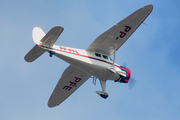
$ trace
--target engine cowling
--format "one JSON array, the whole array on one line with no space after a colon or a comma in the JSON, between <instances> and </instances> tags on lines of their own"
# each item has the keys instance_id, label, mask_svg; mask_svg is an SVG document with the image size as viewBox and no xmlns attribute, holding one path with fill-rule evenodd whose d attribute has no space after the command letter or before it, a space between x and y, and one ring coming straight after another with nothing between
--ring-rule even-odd
<instances>
[{"instance_id":1,"label":"engine cowling","mask_svg":"<svg viewBox=\"0 0 180 120\"><path fill-rule=\"evenodd\" d=\"M116 83L118 80L118 82L123 83L128 83L131 75L131 73L129 69L125 67L121 66L120 65L120 69L124 72L118 71L117 72L120 76L121 77L117 80L116 79Z\"/></svg>"}]
</instances>

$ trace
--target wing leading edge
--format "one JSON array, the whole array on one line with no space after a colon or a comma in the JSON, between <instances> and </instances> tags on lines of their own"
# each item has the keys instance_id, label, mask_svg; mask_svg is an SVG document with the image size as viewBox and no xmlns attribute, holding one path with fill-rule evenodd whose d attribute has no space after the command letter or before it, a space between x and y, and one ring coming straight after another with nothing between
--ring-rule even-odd
<instances>
[{"instance_id":1,"label":"wing leading edge","mask_svg":"<svg viewBox=\"0 0 180 120\"><path fill-rule=\"evenodd\" d=\"M54 90L49 99L48 104L49 107L53 107L59 105L61 103L68 97L77 89L88 79L91 75L90 75L79 69L71 65L63 72L63 73Z\"/></svg>"},{"instance_id":2,"label":"wing leading edge","mask_svg":"<svg viewBox=\"0 0 180 120\"><path fill-rule=\"evenodd\" d=\"M140 25L147 17L151 12L153 8L153 5L147 5L139 9L121 21L115 25L105 32L103 33L95 39L95 41L85 50L90 51L97 52L105 54L109 56L115 52L115 43L117 43L117 51L122 45L132 34Z\"/></svg>"}]
</instances>

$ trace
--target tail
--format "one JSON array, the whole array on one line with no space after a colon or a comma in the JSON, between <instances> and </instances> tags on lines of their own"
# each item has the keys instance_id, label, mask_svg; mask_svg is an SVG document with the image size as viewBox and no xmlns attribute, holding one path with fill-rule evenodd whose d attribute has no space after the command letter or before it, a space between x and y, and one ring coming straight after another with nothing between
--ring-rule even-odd
<instances>
[{"instance_id":1,"label":"tail","mask_svg":"<svg viewBox=\"0 0 180 120\"><path fill-rule=\"evenodd\" d=\"M53 28L46 34L45 33L40 27L36 27L33 29L32 36L33 40L36 44L25 56L25 58L24 56L25 61L30 62L34 61L36 59L40 56L45 52L46 52L46 50L38 46L42 45L50 47L54 45L54 44L58 38L59 36L62 32L64 28L60 26L57 26Z\"/></svg>"}]
</instances>

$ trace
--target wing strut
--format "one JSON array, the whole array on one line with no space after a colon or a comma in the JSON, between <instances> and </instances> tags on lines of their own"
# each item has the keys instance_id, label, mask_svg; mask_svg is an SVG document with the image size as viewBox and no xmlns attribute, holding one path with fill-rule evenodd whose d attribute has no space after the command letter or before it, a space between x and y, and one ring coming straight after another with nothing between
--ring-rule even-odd
<instances>
[{"instance_id":1,"label":"wing strut","mask_svg":"<svg viewBox=\"0 0 180 120\"><path fill-rule=\"evenodd\" d=\"M101 96L101 97L105 99L109 96L106 92L106 80L99 80L102 88L102 91L96 91L97 94Z\"/></svg>"},{"instance_id":2,"label":"wing strut","mask_svg":"<svg viewBox=\"0 0 180 120\"><path fill-rule=\"evenodd\" d=\"M115 42L115 50L113 59L113 63L111 67L109 69L110 71L116 73L115 66L115 60L117 47L117 42Z\"/></svg>"},{"instance_id":3,"label":"wing strut","mask_svg":"<svg viewBox=\"0 0 180 120\"><path fill-rule=\"evenodd\" d=\"M113 69L115 65L115 60L117 47L117 42L115 42L115 47L114 52L115 50L113 60Z\"/></svg>"}]
</instances>

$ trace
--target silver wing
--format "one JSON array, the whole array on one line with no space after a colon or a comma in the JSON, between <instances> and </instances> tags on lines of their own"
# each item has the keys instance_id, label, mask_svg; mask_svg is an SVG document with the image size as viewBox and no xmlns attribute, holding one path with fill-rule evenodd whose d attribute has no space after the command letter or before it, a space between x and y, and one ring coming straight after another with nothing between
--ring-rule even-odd
<instances>
[{"instance_id":1,"label":"silver wing","mask_svg":"<svg viewBox=\"0 0 180 120\"><path fill-rule=\"evenodd\" d=\"M146 18L151 12L153 8L153 6L152 5L148 5L139 9L121 21L105 32L103 33L95 39L95 41L85 50L90 51L97 52L105 54L109 56L115 52L115 47L115 43L117 43L117 48L116 50L118 50L122 45L132 34Z\"/></svg>"},{"instance_id":2,"label":"silver wing","mask_svg":"<svg viewBox=\"0 0 180 120\"><path fill-rule=\"evenodd\" d=\"M48 104L49 107L53 107L59 105L61 103L68 97L77 89L92 75L86 73L83 71L71 65L63 72L63 73L54 90L49 99Z\"/></svg>"}]
</instances>

